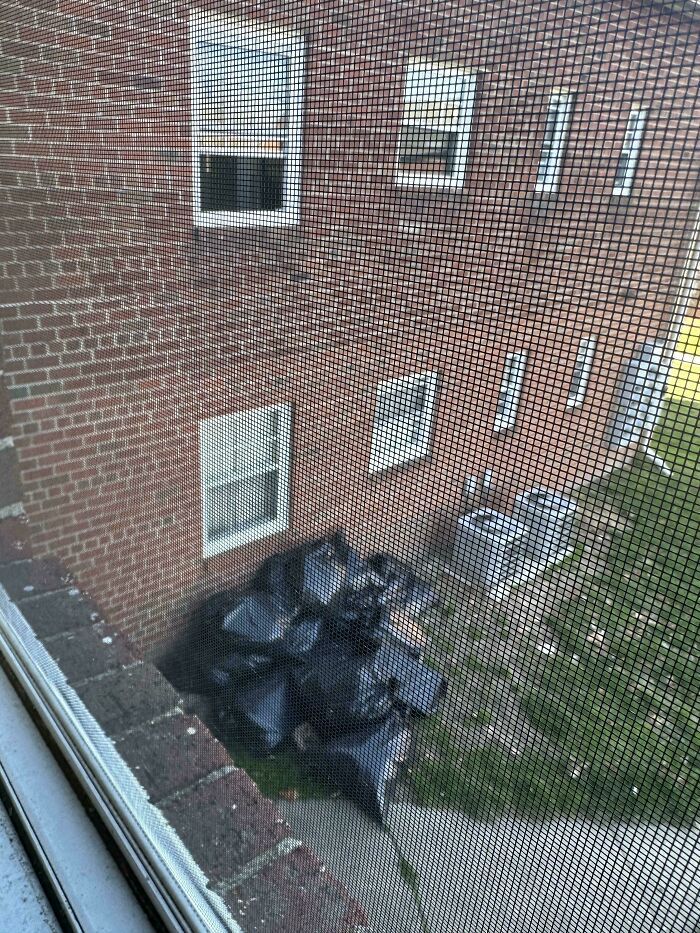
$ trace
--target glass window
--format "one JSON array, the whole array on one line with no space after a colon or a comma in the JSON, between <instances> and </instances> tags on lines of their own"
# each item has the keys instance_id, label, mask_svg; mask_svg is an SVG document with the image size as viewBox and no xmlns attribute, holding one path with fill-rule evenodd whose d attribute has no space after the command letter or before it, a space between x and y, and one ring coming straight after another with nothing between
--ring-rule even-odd
<instances>
[{"instance_id":1,"label":"glass window","mask_svg":"<svg viewBox=\"0 0 700 933\"><path fill-rule=\"evenodd\" d=\"M261 26L230 25L218 19L197 14L192 21L193 129L195 220L202 225L294 223L298 219L300 195L301 140L304 41Z\"/></svg>"},{"instance_id":2,"label":"glass window","mask_svg":"<svg viewBox=\"0 0 700 933\"><path fill-rule=\"evenodd\" d=\"M574 370L567 398L567 407L571 408L581 406L585 397L595 354L596 342L595 338L584 338L579 344Z\"/></svg>"},{"instance_id":3,"label":"glass window","mask_svg":"<svg viewBox=\"0 0 700 933\"><path fill-rule=\"evenodd\" d=\"M433 410L437 384L437 373L428 373L390 381L378 385L377 391L370 462L370 472L378 472L393 466L422 458L429 452Z\"/></svg>"},{"instance_id":4,"label":"glass window","mask_svg":"<svg viewBox=\"0 0 700 933\"><path fill-rule=\"evenodd\" d=\"M289 465L291 438L291 410L289 404L213 418L200 422L200 448L202 487L204 557L207 557L285 529L288 525Z\"/></svg>"},{"instance_id":5,"label":"glass window","mask_svg":"<svg viewBox=\"0 0 700 933\"><path fill-rule=\"evenodd\" d=\"M549 193L556 192L559 184L564 152L569 125L573 99L573 95L566 93L557 93L550 96L536 184L536 192Z\"/></svg>"},{"instance_id":6,"label":"glass window","mask_svg":"<svg viewBox=\"0 0 700 933\"><path fill-rule=\"evenodd\" d=\"M402 124L400 131L397 166L397 180L403 184L420 184L444 187L459 187L463 185L467 162L470 132L476 87L476 77L454 65L413 61L407 67L404 91Z\"/></svg>"},{"instance_id":7,"label":"glass window","mask_svg":"<svg viewBox=\"0 0 700 933\"><path fill-rule=\"evenodd\" d=\"M522 389L527 359L527 352L510 353L506 359L497 404L496 413L493 431L498 432L511 428L516 422L518 407Z\"/></svg>"},{"instance_id":8,"label":"glass window","mask_svg":"<svg viewBox=\"0 0 700 933\"><path fill-rule=\"evenodd\" d=\"M613 194L620 196L628 195L631 190L639 157L641 142L647 115L647 110L635 109L630 112L628 119L624 140L615 175Z\"/></svg>"}]
</instances>

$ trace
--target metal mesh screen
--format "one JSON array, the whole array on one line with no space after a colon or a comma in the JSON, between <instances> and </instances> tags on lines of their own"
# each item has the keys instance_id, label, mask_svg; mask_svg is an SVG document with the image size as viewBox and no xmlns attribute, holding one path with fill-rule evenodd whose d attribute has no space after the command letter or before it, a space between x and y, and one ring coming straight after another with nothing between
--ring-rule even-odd
<instances>
[{"instance_id":1,"label":"metal mesh screen","mask_svg":"<svg viewBox=\"0 0 700 933\"><path fill-rule=\"evenodd\" d=\"M177 845L193 903L243 930L398 933L694 930L698 927L699 686L700 315L697 292L700 3L690 0L287 1L240 2L9 0L3 5L0 78L2 351L0 390L0 583L51 659L42 661L99 726L94 755L108 735L120 756L103 766L140 783L156 812L137 818Z\"/></svg>"}]
</instances>

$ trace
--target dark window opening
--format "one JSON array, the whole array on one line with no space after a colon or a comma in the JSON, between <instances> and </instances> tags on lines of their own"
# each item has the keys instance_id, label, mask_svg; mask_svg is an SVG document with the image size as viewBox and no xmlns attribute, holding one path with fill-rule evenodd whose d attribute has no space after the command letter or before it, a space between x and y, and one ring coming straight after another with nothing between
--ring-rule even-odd
<instances>
[{"instance_id":1,"label":"dark window opening","mask_svg":"<svg viewBox=\"0 0 700 933\"><path fill-rule=\"evenodd\" d=\"M283 159L276 159L221 155L201 154L200 162L201 210L206 212L267 211L281 210L283 206Z\"/></svg>"}]
</instances>

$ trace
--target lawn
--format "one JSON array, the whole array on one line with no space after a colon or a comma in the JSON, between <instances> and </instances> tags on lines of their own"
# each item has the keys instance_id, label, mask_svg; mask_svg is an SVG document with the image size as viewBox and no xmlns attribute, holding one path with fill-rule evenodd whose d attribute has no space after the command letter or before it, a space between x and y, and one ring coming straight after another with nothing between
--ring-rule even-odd
<instances>
[{"instance_id":1,"label":"lawn","mask_svg":"<svg viewBox=\"0 0 700 933\"><path fill-rule=\"evenodd\" d=\"M629 521L616 538L608 560L592 574L576 567L577 593L543 620L556 641L556 650L509 669L500 662L498 645L485 657L468 654L461 670L451 673L464 692L473 689L474 670L488 675L516 696L525 722L543 739L513 753L497 741L477 748L449 721L423 723L418 758L409 778L419 801L454 806L483 818L507 812L533 816L563 814L688 824L698 817L700 766L700 460L700 406L670 400L653 444L674 471L670 479L644 462L589 489L579 501L587 505L607 504ZM454 652L455 641L436 631L434 662L441 663ZM474 706L470 715L474 730L482 729L488 706Z\"/></svg>"}]
</instances>

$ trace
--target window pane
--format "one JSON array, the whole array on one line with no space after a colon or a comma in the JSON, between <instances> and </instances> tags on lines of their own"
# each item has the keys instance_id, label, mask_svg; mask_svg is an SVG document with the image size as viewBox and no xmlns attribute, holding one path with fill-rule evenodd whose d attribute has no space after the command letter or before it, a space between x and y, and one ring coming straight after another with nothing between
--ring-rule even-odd
<instances>
[{"instance_id":1,"label":"window pane","mask_svg":"<svg viewBox=\"0 0 700 933\"><path fill-rule=\"evenodd\" d=\"M199 124L201 133L225 135L227 146L234 142L240 145L260 144L272 154L281 154L284 147L284 138L288 117L290 81L289 59L280 53L234 47L218 43L202 42L197 45L198 56Z\"/></svg>"},{"instance_id":2,"label":"window pane","mask_svg":"<svg viewBox=\"0 0 700 933\"><path fill-rule=\"evenodd\" d=\"M274 521L278 514L278 474L276 470L262 476L229 483L210 489L207 494L207 537L210 542L229 537Z\"/></svg>"},{"instance_id":3,"label":"window pane","mask_svg":"<svg viewBox=\"0 0 700 933\"><path fill-rule=\"evenodd\" d=\"M200 155L201 209L206 212L213 211L277 210L283 206L283 160L215 155Z\"/></svg>"}]
</instances>

